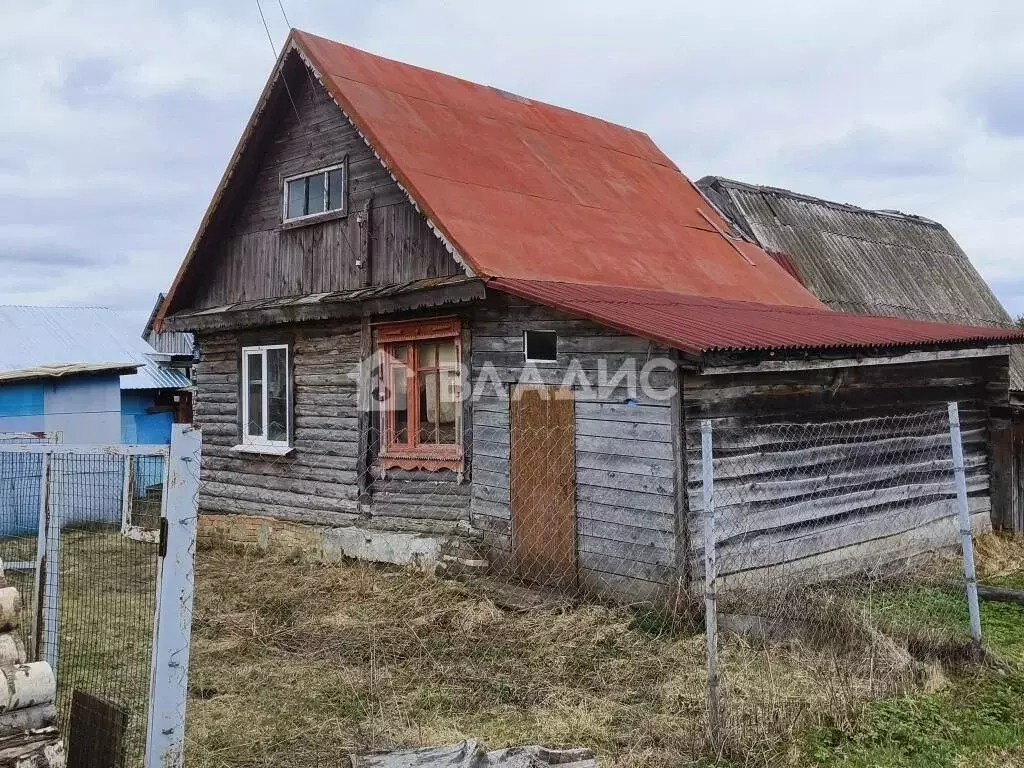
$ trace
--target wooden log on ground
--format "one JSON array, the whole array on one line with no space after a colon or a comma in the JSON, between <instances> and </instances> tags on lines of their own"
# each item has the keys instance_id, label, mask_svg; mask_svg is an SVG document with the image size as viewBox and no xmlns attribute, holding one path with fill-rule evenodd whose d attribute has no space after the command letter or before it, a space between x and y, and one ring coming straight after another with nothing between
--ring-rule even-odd
<instances>
[{"instance_id":1,"label":"wooden log on ground","mask_svg":"<svg viewBox=\"0 0 1024 768\"><path fill-rule=\"evenodd\" d=\"M0 743L7 737L21 732L38 730L56 725L57 712L54 704L48 703L10 712L0 715Z\"/></svg>"},{"instance_id":2,"label":"wooden log on ground","mask_svg":"<svg viewBox=\"0 0 1024 768\"><path fill-rule=\"evenodd\" d=\"M12 632L0 634L0 667L22 664L26 662L26 654L23 642L19 634Z\"/></svg>"},{"instance_id":3,"label":"wooden log on ground","mask_svg":"<svg viewBox=\"0 0 1024 768\"><path fill-rule=\"evenodd\" d=\"M55 702L56 684L54 673L47 662L34 662L32 663L0 667L0 713L4 713Z\"/></svg>"},{"instance_id":4,"label":"wooden log on ground","mask_svg":"<svg viewBox=\"0 0 1024 768\"><path fill-rule=\"evenodd\" d=\"M21 610L22 605L19 590L14 587L4 587L0 589L0 631L5 631L19 627Z\"/></svg>"},{"instance_id":5,"label":"wooden log on ground","mask_svg":"<svg viewBox=\"0 0 1024 768\"><path fill-rule=\"evenodd\" d=\"M37 731L27 731L17 735L0 740L0 768L64 768L66 762L63 744L58 731L55 727L50 727Z\"/></svg>"},{"instance_id":6,"label":"wooden log on ground","mask_svg":"<svg viewBox=\"0 0 1024 768\"><path fill-rule=\"evenodd\" d=\"M980 599L997 602L1002 602L1015 604L1024 606L1024 591L978 585L978 595ZM962 589L962 584L957 586Z\"/></svg>"}]
</instances>

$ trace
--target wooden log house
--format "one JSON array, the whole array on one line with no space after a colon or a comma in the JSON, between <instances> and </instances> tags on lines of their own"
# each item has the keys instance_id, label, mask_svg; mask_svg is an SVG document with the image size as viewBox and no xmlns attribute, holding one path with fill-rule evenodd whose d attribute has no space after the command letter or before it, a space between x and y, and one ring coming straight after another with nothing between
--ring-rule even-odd
<instances>
[{"instance_id":1,"label":"wooden log house","mask_svg":"<svg viewBox=\"0 0 1024 768\"><path fill-rule=\"evenodd\" d=\"M727 425L813 420L841 427L959 401L965 424L972 508L981 523L989 511L988 410L1005 396L1011 332L831 312L756 245L728 235L728 223L645 134L608 122L362 52L300 31L292 31L159 314L163 329L193 332L202 358L195 368L197 421L204 433L203 514L263 516L367 532L406 532L472 545L477 558L520 578L566 583L631 601L664 599L693 576L699 546L701 420ZM915 534L935 516L923 504L952 499L952 487L924 501L878 504L855 494L858 478L834 479L809 527L805 556L853 563L865 549L901 554L936 542ZM817 484L815 449L775 450L776 469ZM764 526L765 553L784 521ZM784 485L766 505L788 501ZM889 489L901 485L898 456ZM717 444L724 455L743 448ZM941 440L941 433L908 437Z\"/></svg>"},{"instance_id":2,"label":"wooden log house","mask_svg":"<svg viewBox=\"0 0 1024 768\"><path fill-rule=\"evenodd\" d=\"M751 184L711 175L695 183L731 222L737 234L761 246L825 304L834 310L874 315L886 315L941 322L965 322L971 325L1016 328L1016 324L951 234L942 224L924 217L892 210L872 210L772 187ZM1011 348L1009 374L1009 403L996 407L990 437L993 456L993 525L1005 530L1024 532L1024 346Z\"/></svg>"}]
</instances>

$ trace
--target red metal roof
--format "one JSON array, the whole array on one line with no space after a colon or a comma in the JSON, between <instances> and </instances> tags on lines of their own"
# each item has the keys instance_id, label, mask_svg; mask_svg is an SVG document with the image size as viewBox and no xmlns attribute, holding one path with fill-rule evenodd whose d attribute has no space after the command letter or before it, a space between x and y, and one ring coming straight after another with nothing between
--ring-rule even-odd
<instances>
[{"instance_id":1,"label":"red metal roof","mask_svg":"<svg viewBox=\"0 0 1024 768\"><path fill-rule=\"evenodd\" d=\"M476 275L491 279L490 286L692 352L726 349L861 347L1020 340L1007 331L843 314L830 311L788 273L789 263L779 263L757 246L729 236L729 225L646 134L575 112L374 55L300 31L293 31L161 310L161 317L170 307L215 208L289 52L297 49L413 200Z\"/></svg>"},{"instance_id":2,"label":"red metal roof","mask_svg":"<svg viewBox=\"0 0 1024 768\"><path fill-rule=\"evenodd\" d=\"M834 312L830 309L775 306L724 299L683 295L660 290L596 286L559 282L498 278L488 282L488 287L537 302L694 354L712 351L735 351L777 349L812 349L914 346L1005 342L1024 343L1024 332L988 327L984 328Z\"/></svg>"},{"instance_id":3,"label":"red metal roof","mask_svg":"<svg viewBox=\"0 0 1024 768\"><path fill-rule=\"evenodd\" d=\"M728 224L646 134L575 112L374 55L297 30L292 39L336 100L418 205L479 276L669 289L686 294L820 308L818 301L757 246L725 237Z\"/></svg>"}]
</instances>

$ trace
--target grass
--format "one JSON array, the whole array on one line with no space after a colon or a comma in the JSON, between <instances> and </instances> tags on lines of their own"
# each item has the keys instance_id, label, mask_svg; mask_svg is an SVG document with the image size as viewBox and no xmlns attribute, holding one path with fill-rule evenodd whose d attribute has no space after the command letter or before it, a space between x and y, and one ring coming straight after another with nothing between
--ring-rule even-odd
<instances>
[{"instance_id":1,"label":"grass","mask_svg":"<svg viewBox=\"0 0 1024 768\"><path fill-rule=\"evenodd\" d=\"M353 750L451 742L470 735L493 747L524 743L595 746L604 757L603 766L676 766L691 758L702 733L703 637L668 631L651 620L632 627L633 614L596 606L573 608L557 602L523 613L500 607L483 589L355 563L333 566L311 565L233 550L207 549L200 552L192 677L189 764L197 766L259 765L312 766Z\"/></svg>"},{"instance_id":2,"label":"grass","mask_svg":"<svg viewBox=\"0 0 1024 768\"><path fill-rule=\"evenodd\" d=\"M484 584L443 581L366 564L315 565L273 554L210 546L199 553L189 732L190 766L313 766L351 751L446 743L473 736L492 748L525 743L595 748L602 768L669 767L710 762L707 735L704 637L700 627L682 625L663 615L597 605L548 602L526 612L508 608ZM719 761L773 765L810 727L854 729L865 701L912 687L925 668L899 642L866 627L852 640L839 623L830 626L836 637L776 642L732 637L723 642L721 658L729 715ZM910 597L908 606L890 603L888 616L924 616L931 610Z\"/></svg>"},{"instance_id":3,"label":"grass","mask_svg":"<svg viewBox=\"0 0 1024 768\"><path fill-rule=\"evenodd\" d=\"M942 691L877 702L868 707L852 733L823 729L809 736L801 755L808 763L835 768L866 768L878 766L897 768L931 768L1024 766L1024 676L989 671L952 682Z\"/></svg>"},{"instance_id":4,"label":"grass","mask_svg":"<svg viewBox=\"0 0 1024 768\"><path fill-rule=\"evenodd\" d=\"M849 728L819 728L806 734L793 746L794 763L831 768L867 768L877 766L900 768L986 768L1024 766L1024 607L1005 603L981 602L981 619L989 661L980 667L961 670L946 680L939 678L939 689L870 703ZM1024 590L1024 541L991 536L982 538L977 545L983 583ZM951 593L925 590L892 598L905 603L921 622L940 625L967 619L965 606Z\"/></svg>"},{"instance_id":5,"label":"grass","mask_svg":"<svg viewBox=\"0 0 1024 768\"><path fill-rule=\"evenodd\" d=\"M595 748L602 768L782 764L830 767L1024 765L1024 608L984 603L983 620L991 661L980 667L921 653L919 637L963 637L967 617L962 599L952 591L931 587L874 589L866 605L877 626L863 623L865 603L845 608L830 627L833 635L770 641L728 636L721 655L728 708L725 748L716 755L707 749L704 636L699 628L658 613L550 600L526 612L509 605L485 583L444 581L361 563L314 565L282 554L208 545L198 552L187 748L190 767L274 766L299 768L338 763L350 751L453 742L470 736L493 748L524 743ZM146 691L150 626L141 618L153 589L151 550L114 535L84 532L66 535L61 645L62 690L70 684L107 691ZM978 545L986 580L1012 584L1020 577L1014 557L1023 547L982 542ZM793 601L806 614L811 604Z\"/></svg>"}]
</instances>

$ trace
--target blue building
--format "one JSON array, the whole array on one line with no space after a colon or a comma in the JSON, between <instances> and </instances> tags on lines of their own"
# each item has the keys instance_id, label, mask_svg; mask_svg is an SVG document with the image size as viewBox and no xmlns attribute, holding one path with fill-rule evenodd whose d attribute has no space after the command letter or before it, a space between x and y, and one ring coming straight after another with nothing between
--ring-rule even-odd
<instances>
[{"instance_id":1,"label":"blue building","mask_svg":"<svg viewBox=\"0 0 1024 768\"><path fill-rule=\"evenodd\" d=\"M0 440L17 440L26 433L44 433L51 439L66 443L108 444L121 443L169 444L171 427L182 402L188 401L190 382L179 369L170 367L171 355L158 353L112 310L99 308L0 306ZM33 529L38 511L38 497L34 490L38 483L38 456L0 456L0 535ZM89 503L65 510L65 518L79 520L83 508L104 519L118 519L124 470L114 463L86 466L80 461L60 468L60 478L85 473L91 477L85 486L96 496ZM136 466L135 487L140 494L160 480L159 466Z\"/></svg>"}]
</instances>

